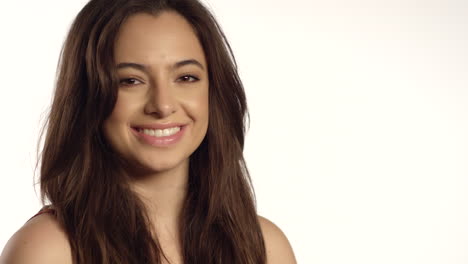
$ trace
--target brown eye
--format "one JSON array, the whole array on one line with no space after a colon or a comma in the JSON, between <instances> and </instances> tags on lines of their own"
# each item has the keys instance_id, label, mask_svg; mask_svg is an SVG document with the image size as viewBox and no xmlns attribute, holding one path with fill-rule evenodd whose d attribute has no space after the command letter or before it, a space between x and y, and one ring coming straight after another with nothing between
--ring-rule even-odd
<instances>
[{"instance_id":1,"label":"brown eye","mask_svg":"<svg viewBox=\"0 0 468 264\"><path fill-rule=\"evenodd\" d=\"M127 86L131 86L136 85L141 83L140 81L135 78L128 78L124 79L121 79L120 81L120 85Z\"/></svg>"},{"instance_id":2,"label":"brown eye","mask_svg":"<svg viewBox=\"0 0 468 264\"><path fill-rule=\"evenodd\" d=\"M195 82L199 80L200 79L196 77L191 75L186 75L179 78L179 80L183 82Z\"/></svg>"}]
</instances>

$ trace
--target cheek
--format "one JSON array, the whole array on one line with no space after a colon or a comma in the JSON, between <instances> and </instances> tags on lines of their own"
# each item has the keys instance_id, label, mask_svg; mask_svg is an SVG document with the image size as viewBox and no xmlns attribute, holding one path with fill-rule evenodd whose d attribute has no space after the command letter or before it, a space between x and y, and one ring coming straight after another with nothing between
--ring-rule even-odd
<instances>
[{"instance_id":1,"label":"cheek","mask_svg":"<svg viewBox=\"0 0 468 264\"><path fill-rule=\"evenodd\" d=\"M119 96L117 100L112 113L109 119L115 121L120 121L125 119L128 114L128 107L129 103L127 99L126 101L122 96Z\"/></svg>"},{"instance_id":2,"label":"cheek","mask_svg":"<svg viewBox=\"0 0 468 264\"><path fill-rule=\"evenodd\" d=\"M208 121L209 117L209 106L208 93L204 93L200 95L199 95L193 103L193 111L196 112L198 121L202 123L203 126L207 126Z\"/></svg>"},{"instance_id":3,"label":"cheek","mask_svg":"<svg viewBox=\"0 0 468 264\"><path fill-rule=\"evenodd\" d=\"M104 122L103 126L104 132L107 138L111 137L117 132L121 129L127 124L130 117L131 112L134 107L130 98L123 96L119 95L117 101L111 114Z\"/></svg>"},{"instance_id":4,"label":"cheek","mask_svg":"<svg viewBox=\"0 0 468 264\"><path fill-rule=\"evenodd\" d=\"M184 96L184 104L187 112L191 117L199 122L208 121L209 108L208 89L206 88L202 90L194 91L191 93L186 93Z\"/></svg>"},{"instance_id":5,"label":"cheek","mask_svg":"<svg viewBox=\"0 0 468 264\"><path fill-rule=\"evenodd\" d=\"M209 104L208 95L207 93L205 94L199 98L198 108L200 112L200 114L204 119L208 119L209 109Z\"/></svg>"},{"instance_id":6,"label":"cheek","mask_svg":"<svg viewBox=\"0 0 468 264\"><path fill-rule=\"evenodd\" d=\"M140 93L133 93L119 92L113 111L109 119L118 122L124 122L124 123L128 122L132 114L136 112L140 106L140 102L144 99Z\"/></svg>"}]
</instances>

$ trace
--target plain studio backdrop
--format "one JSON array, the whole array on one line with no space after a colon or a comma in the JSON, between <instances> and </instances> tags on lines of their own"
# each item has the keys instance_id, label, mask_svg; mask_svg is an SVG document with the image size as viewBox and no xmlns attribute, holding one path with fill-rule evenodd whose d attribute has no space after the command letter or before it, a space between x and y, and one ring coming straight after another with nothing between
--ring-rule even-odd
<instances>
[{"instance_id":1,"label":"plain studio backdrop","mask_svg":"<svg viewBox=\"0 0 468 264\"><path fill-rule=\"evenodd\" d=\"M207 0L208 4L221 24L233 48L248 97L252 123L246 137L245 154L256 192L259 214L269 218L283 230L293 246L298 262L306 264L381 263L468 264L468 2L460 0L366 0L236 0ZM0 71L2 82L0 102L1 129L0 172L0 250L7 241L40 207L33 180L39 130L51 100L58 57L64 38L72 20L87 1L81 0L51 0L1 1Z\"/></svg>"}]
</instances>

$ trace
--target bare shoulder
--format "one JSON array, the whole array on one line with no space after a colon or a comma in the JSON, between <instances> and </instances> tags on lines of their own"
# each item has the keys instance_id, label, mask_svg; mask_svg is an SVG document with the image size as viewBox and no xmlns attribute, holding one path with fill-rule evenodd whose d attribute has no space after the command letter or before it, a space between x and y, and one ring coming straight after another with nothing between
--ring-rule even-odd
<instances>
[{"instance_id":1,"label":"bare shoulder","mask_svg":"<svg viewBox=\"0 0 468 264\"><path fill-rule=\"evenodd\" d=\"M294 255L293 250L287 238L280 228L273 223L269 220L259 215L258 217L263 234L265 242L267 258L267 264L295 264L297 263Z\"/></svg>"},{"instance_id":2,"label":"bare shoulder","mask_svg":"<svg viewBox=\"0 0 468 264\"><path fill-rule=\"evenodd\" d=\"M66 234L52 215L46 213L37 216L30 220L13 235L7 243L0 257L0 264L30 264L28 263L41 264L45 263L52 264L56 263L65 264L72 264L71 249Z\"/></svg>"}]
</instances>

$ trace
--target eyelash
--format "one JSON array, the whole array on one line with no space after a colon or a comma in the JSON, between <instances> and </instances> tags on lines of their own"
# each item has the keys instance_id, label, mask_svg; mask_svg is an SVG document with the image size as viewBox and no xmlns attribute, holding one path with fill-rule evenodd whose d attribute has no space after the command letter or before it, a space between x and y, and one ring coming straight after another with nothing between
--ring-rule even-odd
<instances>
[{"instance_id":1,"label":"eyelash","mask_svg":"<svg viewBox=\"0 0 468 264\"><path fill-rule=\"evenodd\" d=\"M124 84L124 82L133 81L141 82L138 79L134 78L124 78L126 79L121 79L119 82L120 85L127 86L138 85L136 84L127 84L129 83Z\"/></svg>"},{"instance_id":2,"label":"eyelash","mask_svg":"<svg viewBox=\"0 0 468 264\"><path fill-rule=\"evenodd\" d=\"M141 81L140 81L136 78L124 78L119 81L120 83L120 85L128 86L139 85L137 84L122 84L125 82L130 81L134 81L142 83ZM191 75L186 75L182 76L177 80L188 77L194 79L191 81L183 81L186 82L195 82L201 80L195 76Z\"/></svg>"},{"instance_id":3,"label":"eyelash","mask_svg":"<svg viewBox=\"0 0 468 264\"><path fill-rule=\"evenodd\" d=\"M194 80L192 81L187 81L190 82L194 82L199 81L199 78L195 77L197 76L189 75L185 75L179 78L180 79L186 77L191 78Z\"/></svg>"}]
</instances>

